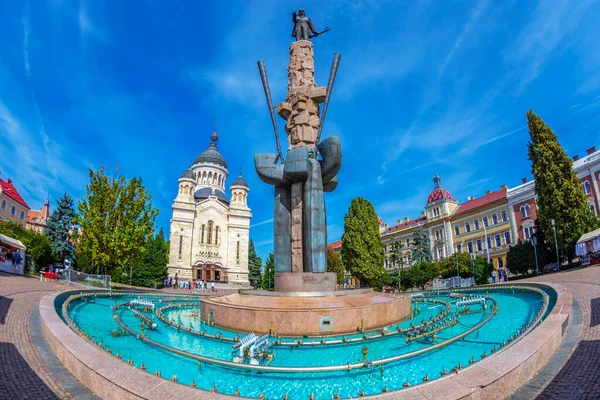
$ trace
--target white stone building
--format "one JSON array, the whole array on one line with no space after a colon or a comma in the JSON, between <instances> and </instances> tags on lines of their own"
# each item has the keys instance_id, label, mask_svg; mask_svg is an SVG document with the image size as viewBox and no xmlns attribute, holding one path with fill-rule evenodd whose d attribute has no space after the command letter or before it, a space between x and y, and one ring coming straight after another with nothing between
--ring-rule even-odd
<instances>
[{"instance_id":1,"label":"white stone building","mask_svg":"<svg viewBox=\"0 0 600 400\"><path fill-rule=\"evenodd\" d=\"M210 147L199 155L179 179L179 191L172 207L172 215L170 227L170 248L168 268L169 276L174 277L176 273L183 280L195 279L218 282L224 282L249 286L248 254L249 232L251 211L247 204L248 186L240 173L229 189L230 201L225 193L228 174L227 163L217 149L218 136L216 131L212 133Z\"/></svg>"}]
</instances>

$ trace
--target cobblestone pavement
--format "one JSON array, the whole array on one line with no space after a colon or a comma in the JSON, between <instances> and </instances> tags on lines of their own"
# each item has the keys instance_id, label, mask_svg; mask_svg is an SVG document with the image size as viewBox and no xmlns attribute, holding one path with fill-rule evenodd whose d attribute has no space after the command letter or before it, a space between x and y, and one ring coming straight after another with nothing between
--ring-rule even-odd
<instances>
[{"instance_id":1,"label":"cobblestone pavement","mask_svg":"<svg viewBox=\"0 0 600 400\"><path fill-rule=\"evenodd\" d=\"M577 301L581 308L582 316L581 330L579 335L578 342L570 356L557 374L536 398L541 399L600 399L600 266L594 266L551 274L518 282L534 281L559 283L567 287Z\"/></svg>"},{"instance_id":2,"label":"cobblestone pavement","mask_svg":"<svg viewBox=\"0 0 600 400\"><path fill-rule=\"evenodd\" d=\"M42 359L32 339L30 331L30 321L32 313L38 306L40 299L46 294L64 290L64 286L48 282L40 282L37 278L17 276L0 272L0 399L70 399L75 398L67 392L62 384L50 371Z\"/></svg>"}]
</instances>

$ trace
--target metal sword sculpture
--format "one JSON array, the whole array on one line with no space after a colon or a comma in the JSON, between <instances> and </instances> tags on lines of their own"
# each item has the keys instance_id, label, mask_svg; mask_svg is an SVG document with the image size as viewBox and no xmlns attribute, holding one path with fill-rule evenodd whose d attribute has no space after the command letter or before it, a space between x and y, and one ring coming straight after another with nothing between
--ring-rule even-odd
<instances>
[{"instance_id":1,"label":"metal sword sculpture","mask_svg":"<svg viewBox=\"0 0 600 400\"><path fill-rule=\"evenodd\" d=\"M264 182L275 186L274 217L274 245L275 269L276 273L299 272L326 272L326 258L327 234L324 192L332 192L338 185L337 175L341 165L342 156L340 140L336 137L330 137L320 141L326 114L341 56L335 52L327 88L317 86L314 82L314 56L311 42L305 40L296 42L290 46L290 59L288 89L286 100L277 106L276 111L286 122L285 130L288 136L289 146L285 160L282 155L275 116L264 61L257 61L274 130L277 147L277 154L255 154L255 168L260 179ZM319 105L324 102L322 112Z\"/></svg>"}]
</instances>

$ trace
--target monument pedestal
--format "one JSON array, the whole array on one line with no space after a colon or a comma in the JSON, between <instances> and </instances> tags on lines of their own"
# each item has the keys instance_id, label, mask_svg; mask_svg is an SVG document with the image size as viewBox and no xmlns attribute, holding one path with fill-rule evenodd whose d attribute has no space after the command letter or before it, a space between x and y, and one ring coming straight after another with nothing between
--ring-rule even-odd
<instances>
[{"instance_id":1,"label":"monument pedestal","mask_svg":"<svg viewBox=\"0 0 600 400\"><path fill-rule=\"evenodd\" d=\"M290 273L275 273L275 292L334 292L337 288L337 275L333 272L320 273L302 272L294 272Z\"/></svg>"}]
</instances>

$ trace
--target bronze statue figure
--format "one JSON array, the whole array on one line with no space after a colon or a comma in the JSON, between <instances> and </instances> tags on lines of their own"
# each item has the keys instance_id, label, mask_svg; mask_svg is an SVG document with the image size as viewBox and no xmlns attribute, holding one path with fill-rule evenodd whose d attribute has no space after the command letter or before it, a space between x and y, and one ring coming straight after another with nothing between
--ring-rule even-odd
<instances>
[{"instance_id":1,"label":"bronze statue figure","mask_svg":"<svg viewBox=\"0 0 600 400\"><path fill-rule=\"evenodd\" d=\"M292 13L292 22L294 22L294 28L292 34L293 37L295 37L296 41L305 40L309 40L309 38L315 37L319 35L314 26L311 20L305 14L304 9L299 9L298 14L295 12ZM312 35L309 34L312 33Z\"/></svg>"}]
</instances>

